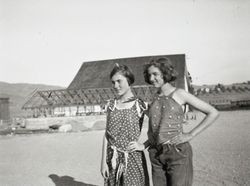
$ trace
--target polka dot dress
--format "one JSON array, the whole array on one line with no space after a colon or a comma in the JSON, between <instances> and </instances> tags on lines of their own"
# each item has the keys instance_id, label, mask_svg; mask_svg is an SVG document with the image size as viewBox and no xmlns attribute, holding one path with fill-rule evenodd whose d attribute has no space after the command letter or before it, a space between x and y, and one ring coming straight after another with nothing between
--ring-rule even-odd
<instances>
[{"instance_id":1,"label":"polka dot dress","mask_svg":"<svg viewBox=\"0 0 250 186\"><path fill-rule=\"evenodd\" d=\"M108 140L107 153L107 163L109 167L109 178L105 180L105 186L115 186L119 185L126 186L144 186L148 185L148 176L145 157L142 151L129 152L127 160L123 152L127 152L128 144L132 141L137 141L140 135L143 119L143 114L138 113L137 105L139 108L143 108L144 103L139 100L134 100L135 104L130 108L126 109L119 109L115 107L115 102L113 99L109 104L107 111L107 120L106 135ZM118 150L117 149L116 167L112 168L112 159L114 152L112 146L115 146Z\"/></svg>"}]
</instances>

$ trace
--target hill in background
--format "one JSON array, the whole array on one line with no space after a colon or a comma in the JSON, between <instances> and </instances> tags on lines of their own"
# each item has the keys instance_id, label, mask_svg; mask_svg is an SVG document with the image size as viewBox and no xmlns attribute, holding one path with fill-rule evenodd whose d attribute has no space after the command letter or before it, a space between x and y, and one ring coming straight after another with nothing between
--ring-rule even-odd
<instances>
[{"instance_id":1,"label":"hill in background","mask_svg":"<svg viewBox=\"0 0 250 186\"><path fill-rule=\"evenodd\" d=\"M0 97L9 97L10 99L10 116L12 117L16 117L23 116L27 115L27 111L22 110L21 108L26 101L32 96L35 91L40 90L49 90L64 89L65 87L56 86L40 84L33 84L21 83L17 83L11 84L13 83L0 82Z\"/></svg>"}]
</instances>

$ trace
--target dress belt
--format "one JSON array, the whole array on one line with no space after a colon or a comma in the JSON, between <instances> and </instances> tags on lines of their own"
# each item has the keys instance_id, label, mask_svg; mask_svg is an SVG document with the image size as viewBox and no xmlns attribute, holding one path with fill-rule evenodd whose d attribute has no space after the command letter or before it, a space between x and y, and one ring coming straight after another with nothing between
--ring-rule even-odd
<instances>
[{"instance_id":1,"label":"dress belt","mask_svg":"<svg viewBox=\"0 0 250 186\"><path fill-rule=\"evenodd\" d=\"M128 151L124 151L120 149L113 145L111 145L111 147L113 150L113 155L111 160L111 164L113 169L116 169L117 165L118 152L116 151L122 152L124 154L125 160L125 172L123 173L126 173L128 161L128 156L129 152ZM119 165L118 172L121 171L122 171L123 167L122 166L124 165Z\"/></svg>"}]
</instances>

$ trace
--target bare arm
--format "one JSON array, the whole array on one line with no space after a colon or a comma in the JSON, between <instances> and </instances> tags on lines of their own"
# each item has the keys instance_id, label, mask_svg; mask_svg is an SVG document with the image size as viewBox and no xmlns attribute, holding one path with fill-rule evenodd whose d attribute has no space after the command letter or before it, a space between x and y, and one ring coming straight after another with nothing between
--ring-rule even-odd
<instances>
[{"instance_id":1,"label":"bare arm","mask_svg":"<svg viewBox=\"0 0 250 186\"><path fill-rule=\"evenodd\" d=\"M196 136L204 130L209 126L218 118L219 114L217 110L209 104L199 99L191 94L186 92L187 91L183 91L182 95L186 103L194 107L198 110L205 114L206 116L197 126L190 131L190 133L193 137Z\"/></svg>"},{"instance_id":2,"label":"bare arm","mask_svg":"<svg viewBox=\"0 0 250 186\"><path fill-rule=\"evenodd\" d=\"M134 141L130 142L129 147L128 145L128 150L132 152L135 151L142 151L146 149L146 148L150 146L150 143L148 139L143 143L142 143L138 141ZM149 104L144 102L145 104L145 106L143 110L143 112L148 118L149 113L148 112L148 106Z\"/></svg>"},{"instance_id":3,"label":"bare arm","mask_svg":"<svg viewBox=\"0 0 250 186\"><path fill-rule=\"evenodd\" d=\"M106 163L107 149L107 141L106 136L104 133L103 139L102 152L102 157L101 162L103 165L104 161Z\"/></svg>"},{"instance_id":4,"label":"bare arm","mask_svg":"<svg viewBox=\"0 0 250 186\"><path fill-rule=\"evenodd\" d=\"M106 162L107 152L107 141L106 136L104 133L103 139L102 152L101 167L101 173L104 178L108 178L109 174L109 172L108 167Z\"/></svg>"},{"instance_id":5,"label":"bare arm","mask_svg":"<svg viewBox=\"0 0 250 186\"><path fill-rule=\"evenodd\" d=\"M190 140L206 129L208 127L218 118L219 114L217 110L209 104L201 100L193 95L189 93L184 90L180 89L175 96L180 103L181 101L181 104L188 104L192 106L198 110L206 115L204 119L195 127L188 133L187 134L183 134L183 139L179 139L175 138L172 140L171 141L175 143L178 143L188 141Z\"/></svg>"}]
</instances>

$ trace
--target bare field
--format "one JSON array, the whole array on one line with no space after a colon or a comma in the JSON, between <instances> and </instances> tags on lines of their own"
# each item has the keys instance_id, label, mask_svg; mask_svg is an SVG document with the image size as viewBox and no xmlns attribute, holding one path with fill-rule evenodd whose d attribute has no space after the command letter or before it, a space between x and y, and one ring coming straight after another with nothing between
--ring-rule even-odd
<instances>
[{"instance_id":1,"label":"bare field","mask_svg":"<svg viewBox=\"0 0 250 186\"><path fill-rule=\"evenodd\" d=\"M0 136L0 186L84 186L103 185L103 181L99 171L101 154L102 138L104 131L94 131L74 133L33 134L31 135ZM250 120L250 111L232 111L228 112L221 112L220 118L209 128L204 132L194 139L191 143L193 147L194 159L194 186L245 185L250 185ZM142 140L146 138L146 129L143 130ZM191 127L192 123L198 121L191 121L187 128Z\"/></svg>"}]
</instances>

